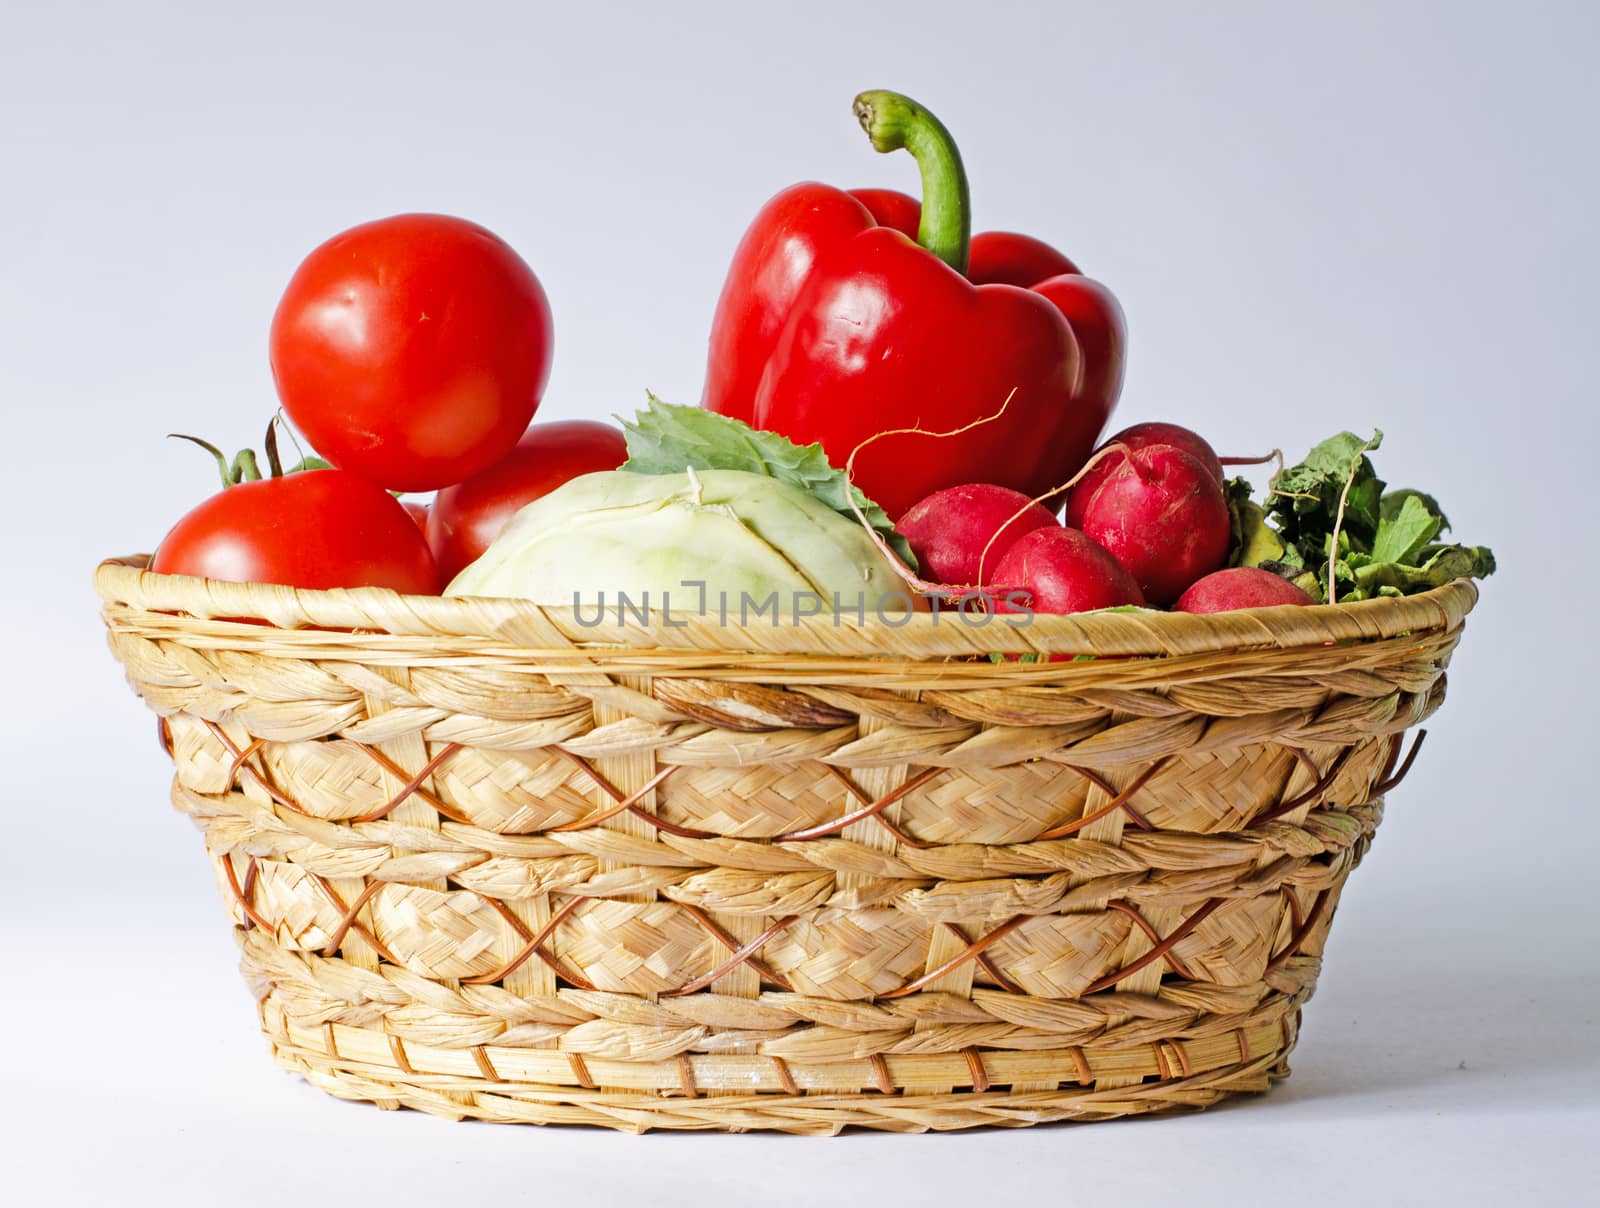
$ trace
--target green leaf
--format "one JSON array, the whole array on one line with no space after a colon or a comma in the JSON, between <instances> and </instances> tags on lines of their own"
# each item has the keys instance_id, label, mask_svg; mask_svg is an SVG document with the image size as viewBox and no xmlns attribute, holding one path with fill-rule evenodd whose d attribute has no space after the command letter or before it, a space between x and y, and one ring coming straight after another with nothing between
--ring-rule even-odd
<instances>
[{"instance_id":1,"label":"green leaf","mask_svg":"<svg viewBox=\"0 0 1600 1208\"><path fill-rule=\"evenodd\" d=\"M622 420L629 457L620 469L641 474L679 474L688 469L725 469L765 475L803 489L833 509L854 520L852 497L869 524L913 571L918 563L906 539L896 532L886 512L851 484L845 474L830 464L819 442L800 447L781 435L752 428L741 421L700 408L666 403L650 394L647 405L632 421Z\"/></svg>"},{"instance_id":2,"label":"green leaf","mask_svg":"<svg viewBox=\"0 0 1600 1208\"><path fill-rule=\"evenodd\" d=\"M1371 553L1372 562L1411 564L1419 551L1436 537L1442 525L1442 518L1429 508L1420 496L1414 493L1405 496L1398 509L1388 509L1393 514L1381 516Z\"/></svg>"},{"instance_id":3,"label":"green leaf","mask_svg":"<svg viewBox=\"0 0 1600 1208\"><path fill-rule=\"evenodd\" d=\"M1489 547L1452 544L1436 544L1424 548L1420 556L1425 559L1424 568L1435 574L1443 574L1447 569L1452 571L1451 577L1466 577L1481 578L1494 574L1497 569L1497 562Z\"/></svg>"},{"instance_id":4,"label":"green leaf","mask_svg":"<svg viewBox=\"0 0 1600 1208\"><path fill-rule=\"evenodd\" d=\"M1348 551L1368 552L1379 523L1384 483L1377 475L1368 454L1382 444L1382 432L1377 430L1366 440L1344 431L1315 446L1303 461L1276 475L1269 489L1268 506L1286 543L1297 546L1306 565L1312 564L1320 553L1325 569L1332 550L1331 538L1337 528L1341 555ZM1336 566L1322 572L1339 578Z\"/></svg>"},{"instance_id":5,"label":"green leaf","mask_svg":"<svg viewBox=\"0 0 1600 1208\"><path fill-rule=\"evenodd\" d=\"M1412 594L1464 577L1482 577L1494 572L1496 562L1488 548L1439 543L1437 539L1450 525L1435 497L1409 488L1386 491L1368 455L1382 443L1381 431L1367 441L1344 431L1314 447L1305 459L1275 476L1266 493L1264 522L1255 530L1248 484L1238 478L1225 485L1235 532L1230 563L1257 566L1287 578L1318 599L1327 599L1330 564L1339 601ZM1338 518L1341 498L1344 504L1343 522ZM1282 544L1275 552L1270 544L1274 538Z\"/></svg>"},{"instance_id":6,"label":"green leaf","mask_svg":"<svg viewBox=\"0 0 1600 1208\"><path fill-rule=\"evenodd\" d=\"M1240 476L1226 482L1224 489L1230 511L1231 537L1228 565L1252 567L1284 558L1285 548L1283 541L1267 523L1266 511L1251 498L1252 488L1249 482Z\"/></svg>"},{"instance_id":7,"label":"green leaf","mask_svg":"<svg viewBox=\"0 0 1600 1208\"><path fill-rule=\"evenodd\" d=\"M1457 545L1425 547L1422 553L1424 559L1420 565L1407 565L1397 562L1375 562L1354 572L1355 591L1341 598L1360 599L1380 595L1407 595L1444 585L1458 578L1482 578L1494 573L1496 566L1492 553L1485 547L1468 547Z\"/></svg>"},{"instance_id":8,"label":"green leaf","mask_svg":"<svg viewBox=\"0 0 1600 1208\"><path fill-rule=\"evenodd\" d=\"M1370 536L1375 534L1380 522L1380 507L1384 484L1375 477L1360 477L1358 472L1358 479L1352 483L1346 499L1343 520L1345 531Z\"/></svg>"},{"instance_id":9,"label":"green leaf","mask_svg":"<svg viewBox=\"0 0 1600 1208\"><path fill-rule=\"evenodd\" d=\"M1350 477L1351 467L1360 460L1367 460L1365 455L1380 447L1383 436L1381 430L1375 430L1372 438L1364 439L1346 431L1321 442L1310 451L1302 462L1286 471L1285 475L1306 474L1341 485Z\"/></svg>"},{"instance_id":10,"label":"green leaf","mask_svg":"<svg viewBox=\"0 0 1600 1208\"><path fill-rule=\"evenodd\" d=\"M1326 599L1321 582L1317 574L1308 570L1290 578L1290 581L1307 593L1312 599L1325 603Z\"/></svg>"},{"instance_id":11,"label":"green leaf","mask_svg":"<svg viewBox=\"0 0 1600 1208\"><path fill-rule=\"evenodd\" d=\"M1287 540L1298 541L1303 532L1313 535L1332 531L1342 495L1345 500L1344 522L1360 542L1370 541L1377 527L1384 484L1377 476L1368 454L1381 446L1382 432L1377 430L1367 441L1346 431L1316 445L1302 462L1288 468L1275 477L1268 491L1267 510L1276 516Z\"/></svg>"},{"instance_id":12,"label":"green leaf","mask_svg":"<svg viewBox=\"0 0 1600 1208\"><path fill-rule=\"evenodd\" d=\"M1297 574L1307 569L1307 561L1297 546L1286 546L1282 558L1275 561L1263 564L1278 573L1283 573L1278 567L1288 567Z\"/></svg>"},{"instance_id":13,"label":"green leaf","mask_svg":"<svg viewBox=\"0 0 1600 1208\"><path fill-rule=\"evenodd\" d=\"M1380 504L1380 520L1394 519L1405 505L1406 501L1413 498L1421 502L1428 512L1439 519L1441 531L1449 530L1451 526L1436 498L1424 492L1408 488L1399 488L1385 493Z\"/></svg>"}]
</instances>

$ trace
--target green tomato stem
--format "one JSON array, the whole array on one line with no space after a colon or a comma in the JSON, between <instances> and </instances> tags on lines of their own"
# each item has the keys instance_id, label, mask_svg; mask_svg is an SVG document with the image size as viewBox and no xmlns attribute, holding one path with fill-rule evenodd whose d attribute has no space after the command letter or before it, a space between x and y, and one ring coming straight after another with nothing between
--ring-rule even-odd
<instances>
[{"instance_id":1,"label":"green tomato stem","mask_svg":"<svg viewBox=\"0 0 1600 1208\"><path fill-rule=\"evenodd\" d=\"M208 452L215 460L224 489L235 484L234 474L235 470L218 447L203 439L191 435L179 433L167 433L168 439L181 439L194 444Z\"/></svg>"}]
</instances>

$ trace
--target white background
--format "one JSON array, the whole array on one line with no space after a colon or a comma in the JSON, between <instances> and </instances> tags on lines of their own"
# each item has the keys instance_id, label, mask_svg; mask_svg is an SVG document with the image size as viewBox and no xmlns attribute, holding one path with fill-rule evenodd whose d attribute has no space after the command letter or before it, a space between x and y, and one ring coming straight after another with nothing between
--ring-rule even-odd
<instances>
[{"instance_id":1,"label":"white background","mask_svg":"<svg viewBox=\"0 0 1600 1208\"><path fill-rule=\"evenodd\" d=\"M1589 4L1010 4L596 5L35 5L0 5L0 383L7 490L0 858L0 1159L9 1195L60 1202L485 1202L503 1191L549 1202L954 1202L1413 1203L1593 1202L1600 1123L1594 757L1596 223L1597 7ZM856 90L901 88L934 106L963 142L980 227L1022 229L1050 239L1119 292L1131 320L1131 367L1119 419L1168 418L1201 429L1225 453L1302 449L1338 428L1386 429L1381 471L1441 495L1463 539L1494 545L1502 560L1452 669L1450 699L1343 906L1291 1079L1271 1096L1195 1117L940 1138L627 1137L462 1125L334 1103L267 1061L196 835L165 805L168 771L150 720L103 649L88 575L99 557L153 548L168 524L214 485L203 457L161 435L196 431L230 447L255 442L274 404L264 348L271 307L300 256L339 228L403 209L455 211L503 234L538 271L556 308L557 354L544 417L629 410L647 387L680 402L698 399L708 317L737 234L767 195L798 178L915 188L912 161L873 155L849 114Z\"/></svg>"}]
</instances>

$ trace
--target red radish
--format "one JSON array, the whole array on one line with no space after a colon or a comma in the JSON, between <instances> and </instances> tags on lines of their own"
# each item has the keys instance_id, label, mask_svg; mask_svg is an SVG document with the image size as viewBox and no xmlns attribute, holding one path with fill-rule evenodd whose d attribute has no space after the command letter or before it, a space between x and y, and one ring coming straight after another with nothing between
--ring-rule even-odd
<instances>
[{"instance_id":1,"label":"red radish","mask_svg":"<svg viewBox=\"0 0 1600 1208\"><path fill-rule=\"evenodd\" d=\"M1059 525L1050 511L1014 489L981 482L938 490L911 507L895 524L919 560L921 577L947 585L979 585L981 572L988 582L999 582L992 570L1012 544L1030 531Z\"/></svg>"},{"instance_id":2,"label":"red radish","mask_svg":"<svg viewBox=\"0 0 1600 1208\"><path fill-rule=\"evenodd\" d=\"M1293 583L1269 571L1252 567L1235 567L1214 572L1200 579L1189 587L1174 605L1174 611L1198 614L1206 614L1279 605L1311 605L1316 602L1310 595Z\"/></svg>"},{"instance_id":3,"label":"red radish","mask_svg":"<svg viewBox=\"0 0 1600 1208\"><path fill-rule=\"evenodd\" d=\"M1118 440L1134 449L1139 449L1157 445L1166 445L1178 448L1199 460L1219 483L1225 479L1225 473L1222 464L1212 445L1196 432L1176 424L1155 421L1133 425L1111 440Z\"/></svg>"},{"instance_id":4,"label":"red radish","mask_svg":"<svg viewBox=\"0 0 1600 1208\"><path fill-rule=\"evenodd\" d=\"M1039 613L1072 613L1122 605L1142 605L1146 602L1134 577L1100 545L1076 529L1053 526L1032 531L1013 543L988 577L992 583L1018 587L1030 595L1030 608ZM1013 611L1000 602L997 611Z\"/></svg>"},{"instance_id":5,"label":"red radish","mask_svg":"<svg viewBox=\"0 0 1600 1208\"><path fill-rule=\"evenodd\" d=\"M1149 603L1162 606L1172 603L1190 584L1223 565L1232 537L1230 515L1220 480L1212 475L1207 465L1176 446L1156 444L1125 454L1115 453L1105 458L1106 474L1098 477L1099 466L1071 490L1067 511L1069 520L1106 549L1133 574Z\"/></svg>"},{"instance_id":6,"label":"red radish","mask_svg":"<svg viewBox=\"0 0 1600 1208\"><path fill-rule=\"evenodd\" d=\"M1191 430L1172 423L1153 421L1134 425L1106 439L1100 447L1119 442L1135 453L1157 446L1167 446L1182 450L1201 462L1220 486L1224 481L1224 471L1218 456L1209 442ZM1081 527L1083 516L1074 512L1075 500L1079 512L1097 487L1117 468L1123 458L1113 454L1093 464L1075 486L1067 500L1066 524Z\"/></svg>"}]
</instances>

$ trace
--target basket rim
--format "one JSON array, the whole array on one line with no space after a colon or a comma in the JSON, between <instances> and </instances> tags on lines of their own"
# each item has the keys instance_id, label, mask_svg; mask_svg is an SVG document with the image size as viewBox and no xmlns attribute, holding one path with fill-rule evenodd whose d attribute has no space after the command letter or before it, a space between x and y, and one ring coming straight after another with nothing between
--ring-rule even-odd
<instances>
[{"instance_id":1,"label":"basket rim","mask_svg":"<svg viewBox=\"0 0 1600 1208\"><path fill-rule=\"evenodd\" d=\"M599 623L575 617L573 608L544 606L520 599L404 595L384 588L318 590L160 574L147 570L148 554L102 560L93 577L108 623L158 621L165 637L205 637L215 642L262 636L262 621L277 631L303 631L325 644L358 645L376 635L428 639L448 645L463 639L490 639L527 651L569 651L598 648L843 657L939 659L992 653L1116 656L1171 656L1375 641L1458 629L1478 599L1477 586L1464 578L1419 595L1326 605L1275 607L1205 615L1147 611L1035 616L1026 626L999 619L979 627L950 614L917 613L888 620L875 616L777 617L778 624L722 622L715 615L619 616L608 609Z\"/></svg>"}]
</instances>

